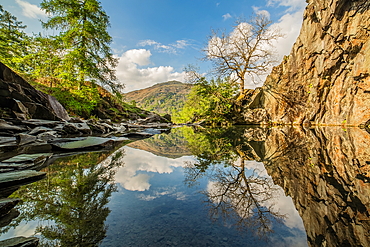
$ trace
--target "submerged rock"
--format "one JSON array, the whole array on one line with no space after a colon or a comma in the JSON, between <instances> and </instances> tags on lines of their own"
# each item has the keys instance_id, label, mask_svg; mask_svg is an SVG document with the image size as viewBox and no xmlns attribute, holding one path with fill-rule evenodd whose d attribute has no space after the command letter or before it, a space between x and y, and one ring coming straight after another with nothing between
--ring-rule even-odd
<instances>
[{"instance_id":1,"label":"submerged rock","mask_svg":"<svg viewBox=\"0 0 370 247\"><path fill-rule=\"evenodd\" d=\"M23 237L16 237L14 238L9 239L1 241L0 242L0 246L5 247L34 247L38 246L39 240L37 237L27 237L29 238Z\"/></svg>"},{"instance_id":2,"label":"submerged rock","mask_svg":"<svg viewBox=\"0 0 370 247\"><path fill-rule=\"evenodd\" d=\"M1 218L8 214L21 200L17 198L2 198L4 199L0 199L0 218Z\"/></svg>"},{"instance_id":3,"label":"submerged rock","mask_svg":"<svg viewBox=\"0 0 370 247\"><path fill-rule=\"evenodd\" d=\"M27 162L38 163L42 161L51 157L52 155L52 153L39 153L35 154L23 154L15 156L9 159L4 160L1 162L6 163L23 163Z\"/></svg>"},{"instance_id":4,"label":"submerged rock","mask_svg":"<svg viewBox=\"0 0 370 247\"><path fill-rule=\"evenodd\" d=\"M26 170L22 171L19 171L3 173L0 173L0 186L2 187L6 187L28 183L29 183L42 179L47 174L44 172L39 172L32 170Z\"/></svg>"},{"instance_id":5,"label":"submerged rock","mask_svg":"<svg viewBox=\"0 0 370 247\"><path fill-rule=\"evenodd\" d=\"M82 140L63 142L55 142L51 143L51 145L59 149L69 150L82 149L86 149L100 147L100 148L108 146L112 146L114 142L112 139L108 138L96 137L92 137L90 136Z\"/></svg>"}]
</instances>

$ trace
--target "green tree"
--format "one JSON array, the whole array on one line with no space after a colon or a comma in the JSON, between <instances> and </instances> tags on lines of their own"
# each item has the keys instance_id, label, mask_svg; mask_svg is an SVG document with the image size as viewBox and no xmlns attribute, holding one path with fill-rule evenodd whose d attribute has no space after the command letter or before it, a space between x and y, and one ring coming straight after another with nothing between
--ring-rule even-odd
<instances>
[{"instance_id":1,"label":"green tree","mask_svg":"<svg viewBox=\"0 0 370 247\"><path fill-rule=\"evenodd\" d=\"M49 37L44 37L40 34L31 37L28 48L28 52L22 59L22 64L27 67L27 71L31 79L35 80L39 82L47 82L50 88L54 87L61 83L61 79L57 79L61 72L60 64L62 63L62 58L63 50L57 42L53 39Z\"/></svg>"},{"instance_id":2,"label":"green tree","mask_svg":"<svg viewBox=\"0 0 370 247\"><path fill-rule=\"evenodd\" d=\"M209 123L229 123L231 114L233 110L233 104L235 95L237 91L237 85L227 79L223 79L219 78L215 80L213 79L208 81L204 78L201 78L191 89L184 107L179 113L174 116L174 122L190 122L205 121Z\"/></svg>"},{"instance_id":3,"label":"green tree","mask_svg":"<svg viewBox=\"0 0 370 247\"><path fill-rule=\"evenodd\" d=\"M7 11L0 5L0 61L16 70L17 59L23 56L24 52L25 52L24 43L27 39L27 36L23 30L27 27L21 23L23 22L17 20L17 18Z\"/></svg>"},{"instance_id":4,"label":"green tree","mask_svg":"<svg viewBox=\"0 0 370 247\"><path fill-rule=\"evenodd\" d=\"M53 164L45 169L48 173L48 178L21 188L11 196L23 199L17 208L22 212L20 216L11 223L4 231L8 230L10 226L16 226L23 221L28 221L37 220L44 222L49 220L53 224L39 224L35 231L40 237L40 246L98 246L105 237L107 228L105 221L110 212L107 204L112 193L116 190L116 186L114 182L114 176L118 168L123 165L122 159L124 155L123 151L118 150L114 153L92 153L78 154L73 156L60 158Z\"/></svg>"},{"instance_id":5,"label":"green tree","mask_svg":"<svg viewBox=\"0 0 370 247\"><path fill-rule=\"evenodd\" d=\"M47 14L51 15L47 22L42 23L44 28L51 29L56 29L61 32L54 38L63 45L65 52L62 65L63 71L62 78L72 82L77 82L78 91L86 85L85 81L94 82L88 86L92 86L96 83L109 86L116 92L117 87L115 84L116 78L114 68L117 64L117 60L113 55L109 46L112 40L111 36L106 32L109 25L109 18L100 5L100 2L96 0L45 0L41 3L41 7Z\"/></svg>"}]
</instances>

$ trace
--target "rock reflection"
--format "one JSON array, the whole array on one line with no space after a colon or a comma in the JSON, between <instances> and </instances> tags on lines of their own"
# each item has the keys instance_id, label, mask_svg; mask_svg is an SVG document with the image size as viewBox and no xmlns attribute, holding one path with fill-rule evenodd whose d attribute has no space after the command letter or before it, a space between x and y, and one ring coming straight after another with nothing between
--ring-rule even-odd
<instances>
[{"instance_id":1,"label":"rock reflection","mask_svg":"<svg viewBox=\"0 0 370 247\"><path fill-rule=\"evenodd\" d=\"M364 130L357 128L343 129L339 127L324 127L306 130L295 128L272 129L264 141L255 146L259 159L263 161L268 172L273 178L275 183L281 186L287 194L291 196L304 222L308 240L310 246L370 246L370 164L370 135Z\"/></svg>"},{"instance_id":2,"label":"rock reflection","mask_svg":"<svg viewBox=\"0 0 370 247\"><path fill-rule=\"evenodd\" d=\"M285 217L275 205L277 198L279 187L274 184L271 178L266 173L263 167L258 167L255 162L247 162L246 157L247 152L243 146L243 141L241 129L229 129L229 131L225 131L215 130L219 135L215 135L215 132L209 133L195 134L197 137L188 134L188 137L192 136L193 138L188 139L190 145L195 143L197 146L190 149L197 152L197 162L188 162L185 167L186 175L186 183L190 186L194 185L201 177L206 176L210 182L207 190L203 192L208 198L206 202L208 206L211 218L215 219L222 218L225 223L231 220L240 230L247 231L251 231L262 238L267 237L269 233L273 233L273 225L277 223L281 223Z\"/></svg>"},{"instance_id":3,"label":"rock reflection","mask_svg":"<svg viewBox=\"0 0 370 247\"><path fill-rule=\"evenodd\" d=\"M188 163L186 169L186 183L193 185L203 176L207 176L213 180L213 188L205 192L207 196L212 216L220 215L224 217L228 215L237 215L239 224L243 226L258 226L258 233L262 235L268 233L271 219L282 219L282 215L273 208L274 184L279 185L284 191L286 195L291 197L303 221L306 231L309 246L370 246L370 134L364 130L359 128L326 127L306 129L288 127L267 129L261 128L236 128L213 131L205 130L192 132L187 134L190 149L198 158L198 162L192 164ZM246 170L245 160L263 162L268 174L274 182L254 171ZM216 167L221 163L226 165L226 169ZM236 165L238 158L241 163Z\"/></svg>"},{"instance_id":4,"label":"rock reflection","mask_svg":"<svg viewBox=\"0 0 370 247\"><path fill-rule=\"evenodd\" d=\"M111 210L106 206L112 193L116 188L114 182L114 176L118 167L124 164L122 162L123 151L121 150L108 157L108 154L100 153L90 153L77 155L60 159L54 164L47 168L48 178L21 189L11 196L21 198L24 202L18 208L21 214L10 226L18 225L21 221L28 221L37 220L41 222L37 227L35 231L35 235L40 235L40 246L97 246L104 239L107 228L104 223Z\"/></svg>"}]
</instances>

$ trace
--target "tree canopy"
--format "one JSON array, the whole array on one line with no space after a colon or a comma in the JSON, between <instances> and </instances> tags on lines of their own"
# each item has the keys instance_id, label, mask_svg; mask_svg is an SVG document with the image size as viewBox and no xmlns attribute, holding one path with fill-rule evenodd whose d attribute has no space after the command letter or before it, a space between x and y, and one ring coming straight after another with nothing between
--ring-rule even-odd
<instances>
[{"instance_id":1,"label":"tree canopy","mask_svg":"<svg viewBox=\"0 0 370 247\"><path fill-rule=\"evenodd\" d=\"M12 67L16 66L16 62L18 58L22 56L24 52L24 48L23 43L27 36L23 30L27 27L14 16L0 5L0 61L7 65Z\"/></svg>"},{"instance_id":2,"label":"tree canopy","mask_svg":"<svg viewBox=\"0 0 370 247\"><path fill-rule=\"evenodd\" d=\"M117 64L117 60L113 55L109 46L112 40L111 36L106 32L109 25L109 17L102 8L98 0L44 0L41 4L41 8L47 13L52 16L47 21L42 23L44 28L50 29L55 29L60 31L59 35L55 37L58 42L63 45L65 52L62 64L64 72L63 76L71 81L77 81L80 88L84 84L85 80L96 82L109 86L113 89L117 89L114 83L116 79L114 68Z\"/></svg>"}]
</instances>

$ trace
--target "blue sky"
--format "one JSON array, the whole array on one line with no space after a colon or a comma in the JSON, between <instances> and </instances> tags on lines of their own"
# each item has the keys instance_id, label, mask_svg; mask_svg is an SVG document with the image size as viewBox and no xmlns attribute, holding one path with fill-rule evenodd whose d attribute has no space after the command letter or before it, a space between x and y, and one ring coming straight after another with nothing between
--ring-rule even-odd
<instances>
[{"instance_id":1,"label":"blue sky","mask_svg":"<svg viewBox=\"0 0 370 247\"><path fill-rule=\"evenodd\" d=\"M295 41L301 26L304 8L306 4L306 0L168 0L100 0L102 7L110 17L111 26L109 32L113 39L111 46L114 53L120 60L117 70L117 75L121 83L124 83L126 87L125 91L132 91L170 80L184 80L183 68L190 63L200 67L202 73L207 73L211 68L209 64L198 61L202 56L201 49L207 45L207 38L211 33L211 29L218 29L230 32L237 19L250 17L253 12L263 12L269 15L272 21L278 25L281 31L285 36L276 43L276 51L281 60L283 55L288 55L292 46ZM39 20L44 20L48 18L39 7L42 0L0 0L1 5L15 16L27 26L26 33L49 33L53 31L42 30ZM256 86L252 83L246 87L252 88Z\"/></svg>"}]
</instances>

